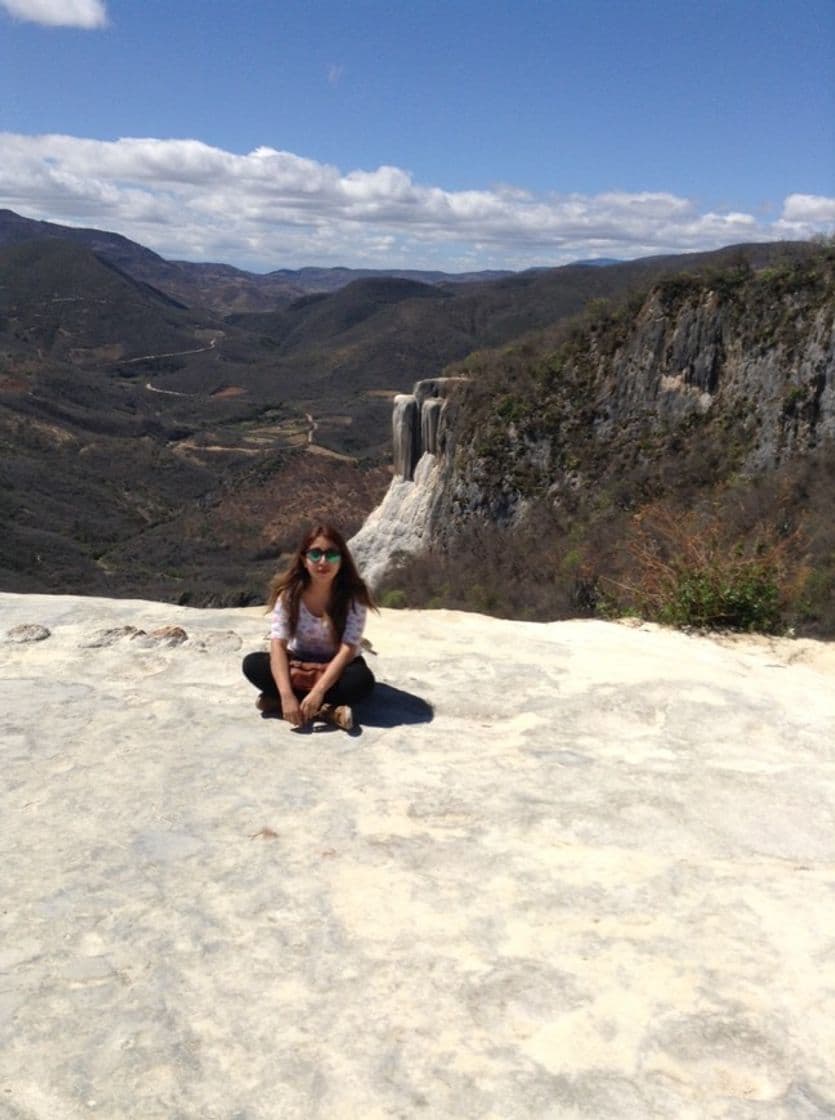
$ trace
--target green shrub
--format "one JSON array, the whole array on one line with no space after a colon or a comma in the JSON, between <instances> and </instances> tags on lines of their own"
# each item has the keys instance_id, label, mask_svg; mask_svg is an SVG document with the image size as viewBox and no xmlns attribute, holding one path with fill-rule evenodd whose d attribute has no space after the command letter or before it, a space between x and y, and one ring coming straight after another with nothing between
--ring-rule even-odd
<instances>
[{"instance_id":1,"label":"green shrub","mask_svg":"<svg viewBox=\"0 0 835 1120\"><path fill-rule=\"evenodd\" d=\"M381 596L380 603L383 608L402 609L407 606L407 594L401 589L391 589L384 592Z\"/></svg>"},{"instance_id":2,"label":"green shrub","mask_svg":"<svg viewBox=\"0 0 835 1120\"><path fill-rule=\"evenodd\" d=\"M781 536L775 528L763 525L744 539L732 540L728 524L713 511L705 516L692 512L681 513L659 504L651 507L635 517L627 548L633 562L631 581L617 584L618 601L648 618L668 625L706 629L726 629L772 633L784 626L786 612L805 576L798 561L789 558L798 554L796 534Z\"/></svg>"},{"instance_id":3,"label":"green shrub","mask_svg":"<svg viewBox=\"0 0 835 1120\"><path fill-rule=\"evenodd\" d=\"M726 629L750 631L773 632L778 629L781 620L780 593L775 574L767 565L744 565L725 565L713 570L698 569L678 571L669 588L666 599L659 604L659 621L678 627L691 626L704 629Z\"/></svg>"},{"instance_id":4,"label":"green shrub","mask_svg":"<svg viewBox=\"0 0 835 1120\"><path fill-rule=\"evenodd\" d=\"M835 552L830 552L827 558L823 559L819 568L810 572L803 587L798 607L798 622L804 631L825 636L835 634Z\"/></svg>"},{"instance_id":5,"label":"green shrub","mask_svg":"<svg viewBox=\"0 0 835 1120\"><path fill-rule=\"evenodd\" d=\"M496 413L499 418L506 423L510 423L526 419L530 409L530 403L511 395L507 395L496 405Z\"/></svg>"}]
</instances>

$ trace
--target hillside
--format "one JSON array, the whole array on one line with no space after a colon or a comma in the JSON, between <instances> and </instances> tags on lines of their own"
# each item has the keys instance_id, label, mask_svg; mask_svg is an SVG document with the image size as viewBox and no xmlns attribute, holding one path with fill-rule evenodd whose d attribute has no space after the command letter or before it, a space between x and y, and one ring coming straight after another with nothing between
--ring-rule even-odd
<instances>
[{"instance_id":1,"label":"hillside","mask_svg":"<svg viewBox=\"0 0 835 1120\"><path fill-rule=\"evenodd\" d=\"M532 618L632 610L698 619L709 598L733 593L738 601L726 606L728 625L795 625L813 632L835 635L835 252L822 247L814 257L754 270L747 263L670 276L620 302L591 304L584 316L504 350L477 354L449 370L466 378L449 404L446 454L433 514L434 551L390 574L387 586L411 604L461 606Z\"/></svg>"},{"instance_id":2,"label":"hillside","mask_svg":"<svg viewBox=\"0 0 835 1120\"><path fill-rule=\"evenodd\" d=\"M0 209L0 249L28 241L61 241L83 247L135 279L157 288L184 305L208 310L220 315L273 310L307 294L333 292L355 280L373 278L403 278L428 284L491 281L510 273L493 271L453 274L436 271L327 268L278 269L265 274L254 273L220 263L201 263L165 259L145 247L118 234L98 229L71 227L26 218L12 211Z\"/></svg>"},{"instance_id":3,"label":"hillside","mask_svg":"<svg viewBox=\"0 0 835 1120\"><path fill-rule=\"evenodd\" d=\"M437 375L450 363L559 323L596 299L619 299L663 276L709 261L788 261L808 255L809 246L753 246L700 255L600 267L571 267L477 283L427 284L402 277L372 277L353 281L332 292L307 295L268 313L227 316L184 305L80 244L50 236L0 248L0 498L5 530L0 550L0 585L15 590L55 590L147 595L184 601L232 603L257 599L278 553L310 510L321 510L353 531L383 495L389 478L391 398L421 377Z\"/></svg>"},{"instance_id":4,"label":"hillside","mask_svg":"<svg viewBox=\"0 0 835 1120\"><path fill-rule=\"evenodd\" d=\"M184 307L161 292L129 276L87 251L56 240L26 242L0 251L0 347L32 361L75 364L82 368L154 351L184 349L192 345L197 321Z\"/></svg>"}]
</instances>

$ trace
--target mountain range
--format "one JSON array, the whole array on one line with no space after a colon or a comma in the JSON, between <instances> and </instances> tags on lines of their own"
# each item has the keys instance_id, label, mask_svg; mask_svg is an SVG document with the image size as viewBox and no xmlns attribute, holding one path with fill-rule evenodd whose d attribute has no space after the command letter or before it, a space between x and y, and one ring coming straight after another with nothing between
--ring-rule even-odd
<instances>
[{"instance_id":1,"label":"mountain range","mask_svg":"<svg viewBox=\"0 0 835 1120\"><path fill-rule=\"evenodd\" d=\"M511 275L508 271L487 271L453 274L437 271L403 270L380 270L306 267L298 270L280 269L263 274L242 270L226 264L167 260L143 246L119 234L96 229L72 227L27 218L7 209L0 209L0 248L34 240L53 240L66 241L89 250L101 260L110 263L134 278L159 288L184 305L196 305L220 313L273 310L307 294L334 291L356 280L374 277L402 278L430 284L484 282Z\"/></svg>"},{"instance_id":2,"label":"mountain range","mask_svg":"<svg viewBox=\"0 0 835 1120\"><path fill-rule=\"evenodd\" d=\"M346 269L279 271L261 277L225 266L171 262L117 234L38 223L4 210L0 215L0 510L5 530L0 548L0 586L10 590L140 595L198 603L256 601L281 549L313 511L336 518L351 532L377 502L390 481L390 401L417 381L492 348L530 347L530 339L604 301L616 303L672 274L745 265L758 269L811 254L806 244L757 245L601 266L596 262L510 275L467 277L420 273L362 275Z\"/></svg>"}]
</instances>

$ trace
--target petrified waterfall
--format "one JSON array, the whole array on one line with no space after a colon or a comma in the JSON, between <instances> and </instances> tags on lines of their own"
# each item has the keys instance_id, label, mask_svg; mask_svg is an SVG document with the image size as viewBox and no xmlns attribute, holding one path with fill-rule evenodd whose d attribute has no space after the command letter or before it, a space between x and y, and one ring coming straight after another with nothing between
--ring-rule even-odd
<instances>
[{"instance_id":1,"label":"petrified waterfall","mask_svg":"<svg viewBox=\"0 0 835 1120\"><path fill-rule=\"evenodd\" d=\"M432 454L438 454L442 429L441 422L446 403L445 399L437 397L430 397L423 400L420 412L420 430L422 451Z\"/></svg>"},{"instance_id":2,"label":"petrified waterfall","mask_svg":"<svg viewBox=\"0 0 835 1120\"><path fill-rule=\"evenodd\" d=\"M373 588L379 584L391 560L397 553L417 553L429 544L433 512L440 492L446 443L445 417L448 391L463 378L435 378L418 381L412 393L395 396L392 421L394 478L382 502L369 516L363 526L349 544L366 579Z\"/></svg>"},{"instance_id":3,"label":"petrified waterfall","mask_svg":"<svg viewBox=\"0 0 835 1120\"><path fill-rule=\"evenodd\" d=\"M419 457L418 448L419 444L418 405L414 395L403 394L395 396L392 422L393 426L393 459L395 478L412 479L415 466Z\"/></svg>"},{"instance_id":4,"label":"petrified waterfall","mask_svg":"<svg viewBox=\"0 0 835 1120\"><path fill-rule=\"evenodd\" d=\"M443 427L442 421L446 406L446 394L450 384L465 380L461 378L437 378L417 381L412 394L400 394L394 398L393 421L393 460L395 477L407 480L414 479L415 469L423 454L438 455L442 447Z\"/></svg>"}]
</instances>

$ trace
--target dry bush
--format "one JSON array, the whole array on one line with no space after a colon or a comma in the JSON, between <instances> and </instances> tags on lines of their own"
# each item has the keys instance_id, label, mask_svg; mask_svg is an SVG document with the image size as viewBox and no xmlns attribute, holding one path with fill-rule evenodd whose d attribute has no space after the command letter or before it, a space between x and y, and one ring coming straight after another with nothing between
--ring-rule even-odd
<instances>
[{"instance_id":1,"label":"dry bush","mask_svg":"<svg viewBox=\"0 0 835 1120\"><path fill-rule=\"evenodd\" d=\"M789 612L798 601L808 573L800 557L801 545L799 529L784 533L764 520L746 533L712 507L705 511L681 511L657 502L635 516L626 539L630 574L621 580L604 580L616 605L637 611L644 617L679 627L776 632L787 624Z\"/></svg>"},{"instance_id":2,"label":"dry bush","mask_svg":"<svg viewBox=\"0 0 835 1120\"><path fill-rule=\"evenodd\" d=\"M563 531L551 515L532 518L524 525L505 528L473 519L443 548L439 547L418 556L404 556L385 579L379 595L383 604L433 609L442 608L468 610L503 617L534 620L587 616L595 611L594 589L579 551L571 547Z\"/></svg>"}]
</instances>

